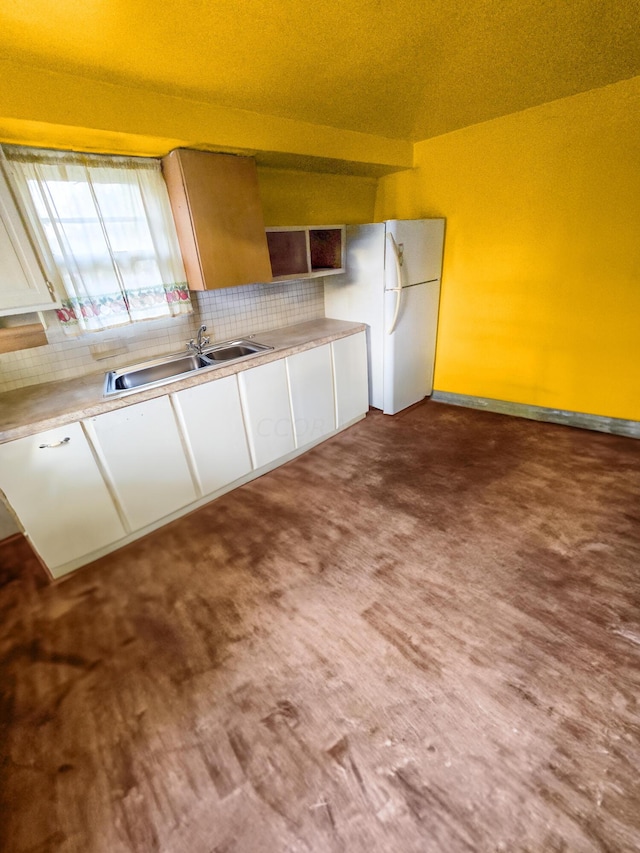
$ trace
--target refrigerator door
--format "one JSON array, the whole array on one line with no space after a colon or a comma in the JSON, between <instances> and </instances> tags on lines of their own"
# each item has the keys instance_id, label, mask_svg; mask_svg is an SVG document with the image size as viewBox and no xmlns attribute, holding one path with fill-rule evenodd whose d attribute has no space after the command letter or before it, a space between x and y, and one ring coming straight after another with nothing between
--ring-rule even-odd
<instances>
[{"instance_id":1,"label":"refrigerator door","mask_svg":"<svg viewBox=\"0 0 640 853\"><path fill-rule=\"evenodd\" d=\"M440 282L436 281L405 287L402 294L403 299L395 331L390 335L384 334L384 393L383 410L385 414L393 414L421 400L432 393ZM385 297L385 326L390 326L395 308L396 293L386 292Z\"/></svg>"},{"instance_id":2,"label":"refrigerator door","mask_svg":"<svg viewBox=\"0 0 640 853\"><path fill-rule=\"evenodd\" d=\"M445 219L429 219L427 220L390 220L386 223L387 233L392 235L401 251L402 255L403 285L405 286L441 278L444 231ZM385 288L395 287L396 272L391 243L387 238L385 268L386 273Z\"/></svg>"}]
</instances>

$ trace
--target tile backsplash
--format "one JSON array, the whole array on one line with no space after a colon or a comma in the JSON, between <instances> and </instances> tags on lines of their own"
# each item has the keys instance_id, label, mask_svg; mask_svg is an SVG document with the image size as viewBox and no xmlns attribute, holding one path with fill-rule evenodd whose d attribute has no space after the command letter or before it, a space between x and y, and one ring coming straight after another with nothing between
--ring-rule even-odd
<instances>
[{"instance_id":1,"label":"tile backsplash","mask_svg":"<svg viewBox=\"0 0 640 853\"><path fill-rule=\"evenodd\" d=\"M104 371L158 355L183 349L190 338L195 337L198 327L204 322L212 343L324 317L323 279L311 279L243 286L193 294L194 311L192 315L146 322L74 338L64 335L54 311L46 313L48 345L0 355L0 392L49 381L61 380Z\"/></svg>"}]
</instances>

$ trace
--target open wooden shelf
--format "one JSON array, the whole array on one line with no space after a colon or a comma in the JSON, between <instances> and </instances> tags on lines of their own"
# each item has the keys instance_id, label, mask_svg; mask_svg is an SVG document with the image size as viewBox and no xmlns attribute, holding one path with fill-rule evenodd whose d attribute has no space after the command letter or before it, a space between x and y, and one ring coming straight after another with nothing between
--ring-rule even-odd
<instances>
[{"instance_id":1,"label":"open wooden shelf","mask_svg":"<svg viewBox=\"0 0 640 853\"><path fill-rule=\"evenodd\" d=\"M46 345L48 343L42 323L32 323L29 324L0 328L0 353L5 353L30 348Z\"/></svg>"},{"instance_id":2,"label":"open wooden shelf","mask_svg":"<svg viewBox=\"0 0 640 853\"><path fill-rule=\"evenodd\" d=\"M274 280L309 278L344 272L345 254L345 226L288 226L267 228L266 232L273 277Z\"/></svg>"}]
</instances>

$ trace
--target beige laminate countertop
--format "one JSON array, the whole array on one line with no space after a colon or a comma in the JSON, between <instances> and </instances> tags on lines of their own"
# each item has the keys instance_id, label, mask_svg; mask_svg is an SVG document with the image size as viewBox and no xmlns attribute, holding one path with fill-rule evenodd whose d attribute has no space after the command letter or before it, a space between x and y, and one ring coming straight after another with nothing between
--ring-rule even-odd
<instances>
[{"instance_id":1,"label":"beige laminate countertop","mask_svg":"<svg viewBox=\"0 0 640 853\"><path fill-rule=\"evenodd\" d=\"M106 369L76 379L52 382L29 386L0 394L0 443L31 435L76 421L171 393L209 381L233 374L351 335L366 328L365 324L329 319L318 319L290 326L258 333L254 336L256 341L272 346L273 350L258 354L243 361L195 372L185 378L156 387L106 398L102 395Z\"/></svg>"}]
</instances>

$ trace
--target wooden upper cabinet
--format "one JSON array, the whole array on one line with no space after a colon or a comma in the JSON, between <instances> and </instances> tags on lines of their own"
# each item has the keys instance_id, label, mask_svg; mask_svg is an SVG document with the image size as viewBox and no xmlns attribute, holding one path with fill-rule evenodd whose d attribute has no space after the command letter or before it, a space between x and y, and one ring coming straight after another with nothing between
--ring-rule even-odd
<instances>
[{"instance_id":1,"label":"wooden upper cabinet","mask_svg":"<svg viewBox=\"0 0 640 853\"><path fill-rule=\"evenodd\" d=\"M256 165L252 158L177 148L161 161L169 195L190 290L209 290L272 280L271 268L259 192Z\"/></svg>"}]
</instances>

